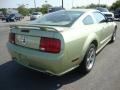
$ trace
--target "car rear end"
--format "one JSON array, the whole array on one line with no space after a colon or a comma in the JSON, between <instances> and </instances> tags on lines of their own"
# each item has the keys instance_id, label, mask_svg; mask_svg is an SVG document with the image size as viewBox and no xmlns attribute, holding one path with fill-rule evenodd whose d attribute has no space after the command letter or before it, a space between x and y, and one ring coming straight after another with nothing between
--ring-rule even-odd
<instances>
[{"instance_id":1,"label":"car rear end","mask_svg":"<svg viewBox=\"0 0 120 90\"><path fill-rule=\"evenodd\" d=\"M39 12L35 12L30 16L30 20L37 20L35 19L39 18L41 18L39 17L43 15Z\"/></svg>"},{"instance_id":2,"label":"car rear end","mask_svg":"<svg viewBox=\"0 0 120 90\"><path fill-rule=\"evenodd\" d=\"M69 34L68 31L71 31L72 31L71 26L84 12L82 11L78 11L74 10L68 11L60 10L49 14L47 14L28 25L17 25L11 26L11 29L9 37L9 41L7 45L9 51L11 55L13 60L15 60L19 63L23 64L25 66L38 70L43 72L47 72L56 75L62 75L71 70L79 66L79 58L76 59L76 54L77 53L71 52L76 50L71 49L70 45L72 42L69 37L71 37L71 32ZM73 57L72 54L72 53L74 53ZM70 54L69 52L70 50Z\"/></svg>"},{"instance_id":3,"label":"car rear end","mask_svg":"<svg viewBox=\"0 0 120 90\"><path fill-rule=\"evenodd\" d=\"M11 14L6 17L6 22L8 22L15 21L15 17L16 19L15 14Z\"/></svg>"},{"instance_id":4,"label":"car rear end","mask_svg":"<svg viewBox=\"0 0 120 90\"><path fill-rule=\"evenodd\" d=\"M64 58L64 41L62 36L56 29L48 27L30 26L12 26L11 30L9 34L9 42L7 44L8 50L11 55L12 59L25 66L42 72L49 73L56 75L58 75L62 72L63 72L62 66Z\"/></svg>"}]
</instances>

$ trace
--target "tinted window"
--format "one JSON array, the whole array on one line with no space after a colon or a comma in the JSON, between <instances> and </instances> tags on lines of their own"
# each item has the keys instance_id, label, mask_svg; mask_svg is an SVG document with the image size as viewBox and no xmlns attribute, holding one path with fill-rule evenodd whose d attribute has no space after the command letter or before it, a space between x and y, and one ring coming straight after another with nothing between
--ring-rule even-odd
<instances>
[{"instance_id":1,"label":"tinted window","mask_svg":"<svg viewBox=\"0 0 120 90\"><path fill-rule=\"evenodd\" d=\"M44 16L34 21L33 24L38 24L47 25L62 26L70 26L75 20L81 16L84 12L78 11L67 11L63 10L61 11L62 10L58 11L44 15Z\"/></svg>"},{"instance_id":2,"label":"tinted window","mask_svg":"<svg viewBox=\"0 0 120 90\"><path fill-rule=\"evenodd\" d=\"M90 15L86 17L85 18L83 21L84 24L86 25L90 25L94 23L94 22L91 16Z\"/></svg>"},{"instance_id":3,"label":"tinted window","mask_svg":"<svg viewBox=\"0 0 120 90\"><path fill-rule=\"evenodd\" d=\"M94 12L93 15L95 18L97 22L97 23L101 23L105 22L105 16L98 12Z\"/></svg>"}]
</instances>

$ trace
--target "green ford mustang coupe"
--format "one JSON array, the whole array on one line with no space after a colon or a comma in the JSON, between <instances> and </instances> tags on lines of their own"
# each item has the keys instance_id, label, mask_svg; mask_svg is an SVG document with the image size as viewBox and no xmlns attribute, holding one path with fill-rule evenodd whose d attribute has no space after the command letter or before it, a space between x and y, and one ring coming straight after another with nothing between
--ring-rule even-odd
<instances>
[{"instance_id":1,"label":"green ford mustang coupe","mask_svg":"<svg viewBox=\"0 0 120 90\"><path fill-rule=\"evenodd\" d=\"M62 10L47 14L36 20L27 25L14 25L10 26L9 41L7 44L8 50L13 60L27 67L46 73L59 76L64 74L78 67L79 67L86 73L90 72L94 65L95 61L96 53L97 53L109 42L114 42L116 38L116 33L117 27L116 23L115 23L109 19L106 18L100 11L91 9L73 9L69 10Z\"/></svg>"}]
</instances>

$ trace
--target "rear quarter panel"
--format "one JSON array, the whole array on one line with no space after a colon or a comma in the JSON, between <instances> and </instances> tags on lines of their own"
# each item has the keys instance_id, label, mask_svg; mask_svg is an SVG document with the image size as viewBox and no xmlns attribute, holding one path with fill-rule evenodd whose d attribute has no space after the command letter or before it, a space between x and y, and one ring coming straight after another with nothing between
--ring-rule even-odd
<instances>
[{"instance_id":1,"label":"rear quarter panel","mask_svg":"<svg viewBox=\"0 0 120 90\"><path fill-rule=\"evenodd\" d=\"M72 67L76 65L79 65L81 61L82 61L87 50L90 44L93 40L97 40L99 43L99 37L97 35L98 33L101 37L101 33L98 28L99 27L89 26L84 27L82 26L78 26L73 28L69 28L71 29L68 31L66 31L62 33L64 39L65 45L65 53L67 58L68 59L64 61L64 65L65 63L68 64L63 66L66 66L68 69L68 67ZM77 59L79 60L76 60ZM74 61L75 60L77 61Z\"/></svg>"}]
</instances>

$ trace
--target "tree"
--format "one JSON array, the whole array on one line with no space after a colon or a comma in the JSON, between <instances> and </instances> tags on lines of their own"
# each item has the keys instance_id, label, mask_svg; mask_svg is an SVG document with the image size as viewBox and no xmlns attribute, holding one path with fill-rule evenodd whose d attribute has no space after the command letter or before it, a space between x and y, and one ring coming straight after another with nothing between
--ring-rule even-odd
<instances>
[{"instance_id":1,"label":"tree","mask_svg":"<svg viewBox=\"0 0 120 90\"><path fill-rule=\"evenodd\" d=\"M43 4L40 11L44 14L47 13L48 9L53 6L49 4Z\"/></svg>"},{"instance_id":2,"label":"tree","mask_svg":"<svg viewBox=\"0 0 120 90\"><path fill-rule=\"evenodd\" d=\"M111 10L115 10L116 8L120 7L120 0L117 0L115 3L114 2L110 8Z\"/></svg>"},{"instance_id":3,"label":"tree","mask_svg":"<svg viewBox=\"0 0 120 90\"><path fill-rule=\"evenodd\" d=\"M109 6L102 4L98 5L100 4L91 4L85 7L87 8L91 8L102 7L107 8Z\"/></svg>"},{"instance_id":4,"label":"tree","mask_svg":"<svg viewBox=\"0 0 120 90\"><path fill-rule=\"evenodd\" d=\"M5 16L7 13L7 9L5 8L1 8L3 9L0 9L0 10Z\"/></svg>"},{"instance_id":5,"label":"tree","mask_svg":"<svg viewBox=\"0 0 120 90\"><path fill-rule=\"evenodd\" d=\"M78 7L72 7L75 8L92 8L101 7L108 8L108 6L103 4L98 5L100 4L90 4L90 5Z\"/></svg>"},{"instance_id":6,"label":"tree","mask_svg":"<svg viewBox=\"0 0 120 90\"><path fill-rule=\"evenodd\" d=\"M34 11L35 13L35 8L31 8L30 7L29 12L31 15Z\"/></svg>"},{"instance_id":7,"label":"tree","mask_svg":"<svg viewBox=\"0 0 120 90\"><path fill-rule=\"evenodd\" d=\"M25 5L20 5L17 9L19 13L25 16L29 14L29 11L26 7L25 9Z\"/></svg>"}]
</instances>

